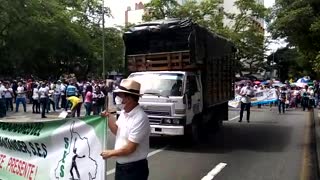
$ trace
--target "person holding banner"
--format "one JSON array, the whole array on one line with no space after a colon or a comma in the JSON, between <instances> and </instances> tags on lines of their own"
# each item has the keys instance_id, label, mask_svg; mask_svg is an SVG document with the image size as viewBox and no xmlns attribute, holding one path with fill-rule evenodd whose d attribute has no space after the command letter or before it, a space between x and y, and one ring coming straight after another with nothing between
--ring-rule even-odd
<instances>
[{"instance_id":1,"label":"person holding banner","mask_svg":"<svg viewBox=\"0 0 320 180\"><path fill-rule=\"evenodd\" d=\"M122 110L117 121L113 115L105 111L101 113L101 116L108 117L108 125L112 133L116 135L115 147L114 150L106 150L101 153L101 156L105 159L112 157L116 157L116 165L115 180L147 180L149 175L149 171L147 158L149 150L149 144L150 126L148 118L143 109L139 106L138 102L140 95L140 83L130 79L123 79L118 88L113 91L116 95L116 104L119 104Z\"/></svg>"},{"instance_id":2,"label":"person holding banner","mask_svg":"<svg viewBox=\"0 0 320 180\"><path fill-rule=\"evenodd\" d=\"M239 122L242 122L244 109L248 110L247 111L247 121L249 124L250 120L250 112L251 102L251 98L254 97L254 92L252 88L250 83L248 83L247 86L243 87L240 91L241 99L240 116L240 118Z\"/></svg>"}]
</instances>

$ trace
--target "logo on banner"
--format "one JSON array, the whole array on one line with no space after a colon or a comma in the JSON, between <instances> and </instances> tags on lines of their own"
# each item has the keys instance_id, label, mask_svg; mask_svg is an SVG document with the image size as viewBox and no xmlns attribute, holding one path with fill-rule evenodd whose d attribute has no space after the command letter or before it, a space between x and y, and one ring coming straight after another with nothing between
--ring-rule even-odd
<instances>
[{"instance_id":1,"label":"logo on banner","mask_svg":"<svg viewBox=\"0 0 320 180\"><path fill-rule=\"evenodd\" d=\"M91 180L96 179L98 166L98 163L90 156L92 152L91 151L89 139L83 135L79 132L75 131L74 125L76 124L74 120L70 125L70 136L63 137L64 143L64 149L63 156L59 160L56 167L55 172L55 178L60 180L61 179L78 180L82 179L87 180ZM81 149L81 151L78 150Z\"/></svg>"}]
</instances>

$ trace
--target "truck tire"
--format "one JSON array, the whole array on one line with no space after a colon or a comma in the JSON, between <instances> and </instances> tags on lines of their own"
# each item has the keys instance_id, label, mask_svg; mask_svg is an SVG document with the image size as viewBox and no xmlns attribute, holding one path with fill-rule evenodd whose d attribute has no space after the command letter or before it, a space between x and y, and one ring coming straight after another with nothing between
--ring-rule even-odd
<instances>
[{"instance_id":1,"label":"truck tire","mask_svg":"<svg viewBox=\"0 0 320 180\"><path fill-rule=\"evenodd\" d=\"M201 140L202 128L201 124L201 120L202 120L200 115L196 115L194 118L193 123L187 126L186 126L185 130L184 141L185 143L194 145L198 144Z\"/></svg>"}]
</instances>

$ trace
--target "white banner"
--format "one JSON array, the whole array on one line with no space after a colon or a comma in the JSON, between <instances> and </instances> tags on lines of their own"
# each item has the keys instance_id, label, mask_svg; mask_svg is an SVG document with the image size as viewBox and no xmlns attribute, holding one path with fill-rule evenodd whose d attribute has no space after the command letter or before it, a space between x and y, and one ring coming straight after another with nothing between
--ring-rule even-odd
<instances>
[{"instance_id":1,"label":"white banner","mask_svg":"<svg viewBox=\"0 0 320 180\"><path fill-rule=\"evenodd\" d=\"M275 89L271 89L269 90L262 90L258 92L255 92L255 96L252 98L251 99L251 105L265 104L269 104L277 101L278 99ZM237 108L240 107L241 96L237 94L235 95L235 99L228 102L228 105L231 107Z\"/></svg>"},{"instance_id":2,"label":"white banner","mask_svg":"<svg viewBox=\"0 0 320 180\"><path fill-rule=\"evenodd\" d=\"M45 122L20 123L0 122L0 180L81 180L104 180L106 175L105 160L99 155L105 149L106 131L106 120L95 116L86 118L58 120Z\"/></svg>"}]
</instances>

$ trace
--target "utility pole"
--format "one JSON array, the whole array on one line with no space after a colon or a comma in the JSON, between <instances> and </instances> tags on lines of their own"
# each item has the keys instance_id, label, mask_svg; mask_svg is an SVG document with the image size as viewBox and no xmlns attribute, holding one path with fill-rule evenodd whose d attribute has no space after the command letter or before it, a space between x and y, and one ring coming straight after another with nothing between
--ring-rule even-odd
<instances>
[{"instance_id":1,"label":"utility pole","mask_svg":"<svg viewBox=\"0 0 320 180\"><path fill-rule=\"evenodd\" d=\"M106 73L105 70L105 20L104 18L105 14L104 9L105 11L104 6L104 0L102 0L102 56L103 68L102 77L104 81Z\"/></svg>"}]
</instances>

